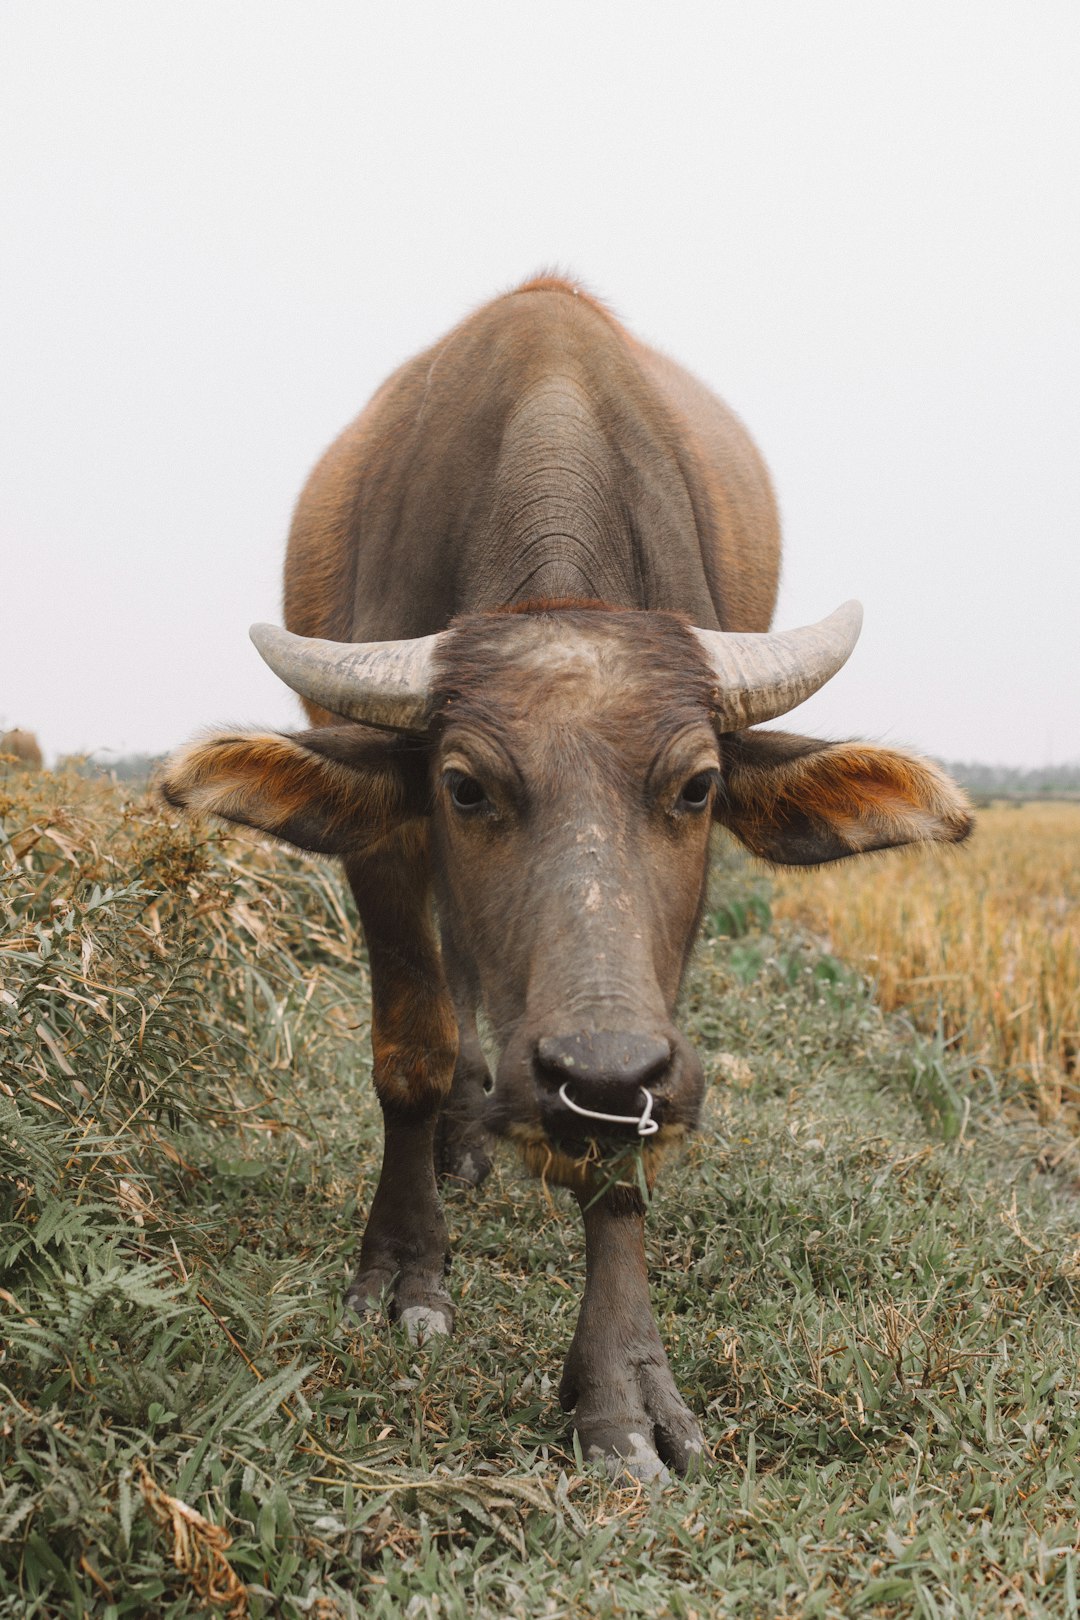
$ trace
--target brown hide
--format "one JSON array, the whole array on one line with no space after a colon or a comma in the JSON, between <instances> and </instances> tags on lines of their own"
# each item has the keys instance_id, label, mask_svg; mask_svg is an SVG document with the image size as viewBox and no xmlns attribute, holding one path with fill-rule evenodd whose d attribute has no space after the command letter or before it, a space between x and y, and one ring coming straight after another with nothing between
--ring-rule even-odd
<instances>
[{"instance_id":1,"label":"brown hide","mask_svg":"<svg viewBox=\"0 0 1080 1620\"><path fill-rule=\"evenodd\" d=\"M461 613L546 598L602 599L618 607L678 610L702 628L765 631L773 615L779 568L779 526L767 470L742 423L688 372L632 338L600 304L569 282L542 278L483 307L432 348L400 368L322 458L299 499L290 536L285 579L285 622L294 633L348 641L414 637L443 629ZM316 724L326 715L307 705Z\"/></svg>"},{"instance_id":2,"label":"brown hide","mask_svg":"<svg viewBox=\"0 0 1080 1620\"><path fill-rule=\"evenodd\" d=\"M572 1188L584 1211L586 1291L559 1392L587 1456L644 1479L698 1465L701 1431L676 1389L649 1305L639 1186L652 1183L663 1149L696 1124L704 1083L700 1062L674 1022L677 991L701 917L714 819L770 861L809 863L915 841L958 841L971 825L964 799L933 766L888 750L730 727L733 711L716 703L721 678L694 629L760 632L769 628L778 582L779 524L766 470L741 423L690 374L629 336L602 306L568 282L543 278L489 304L392 377L317 465L297 505L286 562L285 619L293 634L346 643L440 636L407 726L356 703L348 726L305 699L315 729L293 736L233 732L202 740L175 755L162 780L165 798L343 858L370 954L374 1082L385 1118L384 1161L347 1302L361 1316L388 1304L416 1339L450 1330L454 1314L444 1279L448 1240L433 1167L474 1185L489 1168L487 1127L513 1138L533 1172ZM500 1055L491 1075L477 1033L481 1005ZM305 687L323 702L348 704L342 682Z\"/></svg>"}]
</instances>

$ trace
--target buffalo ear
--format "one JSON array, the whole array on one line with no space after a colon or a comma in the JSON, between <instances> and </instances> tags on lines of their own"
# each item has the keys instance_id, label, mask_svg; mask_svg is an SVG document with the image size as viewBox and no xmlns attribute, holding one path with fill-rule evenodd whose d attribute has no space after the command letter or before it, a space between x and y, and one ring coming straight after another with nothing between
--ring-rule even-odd
<instances>
[{"instance_id":1,"label":"buffalo ear","mask_svg":"<svg viewBox=\"0 0 1080 1620\"><path fill-rule=\"evenodd\" d=\"M355 854L381 841L406 821L428 813L427 750L412 743L358 726L337 726L291 735L252 732L214 735L187 745L166 762L159 785L166 802L190 812L213 815L267 832L309 852L340 855Z\"/></svg>"},{"instance_id":2,"label":"buffalo ear","mask_svg":"<svg viewBox=\"0 0 1080 1620\"><path fill-rule=\"evenodd\" d=\"M958 842L967 836L973 825L971 809L962 791L936 765L911 755L856 742L830 743L782 732L762 730L730 734L721 738L724 787L716 802L716 816L755 854L778 864L813 865L879 849L919 842Z\"/></svg>"}]
</instances>

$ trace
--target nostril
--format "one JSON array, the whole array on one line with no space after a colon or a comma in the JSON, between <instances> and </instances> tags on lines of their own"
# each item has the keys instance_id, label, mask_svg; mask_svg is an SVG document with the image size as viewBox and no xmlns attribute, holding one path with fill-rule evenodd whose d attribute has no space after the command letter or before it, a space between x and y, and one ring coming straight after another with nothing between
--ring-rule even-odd
<instances>
[{"instance_id":1,"label":"nostril","mask_svg":"<svg viewBox=\"0 0 1080 1620\"><path fill-rule=\"evenodd\" d=\"M636 1033L584 1032L565 1036L542 1037L537 1044L538 1067L543 1078L557 1085L574 1079L584 1086L622 1092L627 1086L641 1087L657 1080L671 1066L672 1044L664 1038Z\"/></svg>"}]
</instances>

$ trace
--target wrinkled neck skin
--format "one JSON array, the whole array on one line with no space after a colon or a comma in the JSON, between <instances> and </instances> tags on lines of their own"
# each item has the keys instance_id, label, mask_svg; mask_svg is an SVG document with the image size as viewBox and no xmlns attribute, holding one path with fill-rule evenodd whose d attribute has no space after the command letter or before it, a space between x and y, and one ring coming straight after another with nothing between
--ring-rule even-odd
<instances>
[{"instance_id":1,"label":"wrinkled neck skin","mask_svg":"<svg viewBox=\"0 0 1080 1620\"><path fill-rule=\"evenodd\" d=\"M717 621L705 574L692 501L675 456L661 453L626 404L604 414L619 417L620 443L642 439L642 456L629 460L610 440L588 390L569 363L564 370L546 374L525 390L507 418L492 482L492 502L477 526L478 542L470 577L481 583L475 606L485 608L545 599L593 599L620 606L651 608L678 601L697 623L712 627Z\"/></svg>"},{"instance_id":2,"label":"wrinkled neck skin","mask_svg":"<svg viewBox=\"0 0 1080 1620\"><path fill-rule=\"evenodd\" d=\"M635 546L625 544L626 518L613 454L600 429L584 389L569 374L547 376L527 389L508 417L494 472L492 504L480 531L483 537L474 578L482 582L479 606L513 604L536 599L586 598L632 605L641 584Z\"/></svg>"},{"instance_id":3,"label":"wrinkled neck skin","mask_svg":"<svg viewBox=\"0 0 1080 1620\"><path fill-rule=\"evenodd\" d=\"M575 611L469 619L460 631L442 677L445 719L434 757L434 841L438 905L458 950L465 955L501 1053L489 1123L502 1132L534 1133L550 1129L544 1105L558 1085L538 1072L541 1043L613 1037L670 1047L672 1061L658 1081L663 1130L671 1133L696 1123L701 1091L701 1066L673 1023L674 1005L700 918L708 865L709 813L677 809L686 779L716 769L718 753L707 709L708 675L686 631L672 615ZM640 1086L613 1073L594 1077L594 1090L612 1112L640 1113ZM457 772L483 786L486 807L462 816L447 786ZM654 700L658 670L667 690L661 720ZM569 1144L574 1120L559 1122Z\"/></svg>"}]
</instances>

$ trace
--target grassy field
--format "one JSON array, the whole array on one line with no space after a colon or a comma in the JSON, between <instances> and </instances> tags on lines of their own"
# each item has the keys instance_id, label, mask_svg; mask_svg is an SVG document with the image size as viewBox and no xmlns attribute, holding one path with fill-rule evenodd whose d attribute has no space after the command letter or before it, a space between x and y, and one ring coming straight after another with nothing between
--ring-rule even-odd
<instances>
[{"instance_id":1,"label":"grassy field","mask_svg":"<svg viewBox=\"0 0 1080 1620\"><path fill-rule=\"evenodd\" d=\"M0 1616L297 1616L846 1616L1076 1615L1080 1564L1080 1205L1071 1135L1023 1108L1009 1075L882 1013L862 976L789 923L773 926L766 881L728 852L719 853L715 900L683 1009L711 1075L703 1129L662 1182L650 1219L655 1305L680 1387L703 1420L716 1463L707 1477L654 1490L615 1488L576 1458L553 1393L575 1318L584 1262L577 1214L524 1179L506 1155L481 1193L449 1199L459 1338L417 1351L395 1328L343 1324L339 1308L379 1155L366 1045L366 978L336 874L257 843L186 827L107 783L48 777L3 786L0 996Z\"/></svg>"},{"instance_id":2,"label":"grassy field","mask_svg":"<svg viewBox=\"0 0 1080 1620\"><path fill-rule=\"evenodd\" d=\"M1075 1128L1080 1119L1080 804L1044 802L993 806L979 812L975 833L964 849L900 853L883 859L849 862L820 873L786 873L777 881L774 902L779 915L824 935L832 949L871 974L884 1007L909 1009L924 1027L940 1028L945 1039L977 1060L1018 1077L1043 1118L1068 1117Z\"/></svg>"}]
</instances>

